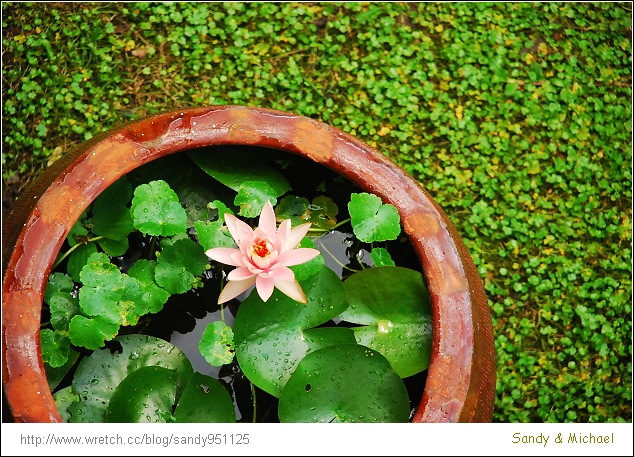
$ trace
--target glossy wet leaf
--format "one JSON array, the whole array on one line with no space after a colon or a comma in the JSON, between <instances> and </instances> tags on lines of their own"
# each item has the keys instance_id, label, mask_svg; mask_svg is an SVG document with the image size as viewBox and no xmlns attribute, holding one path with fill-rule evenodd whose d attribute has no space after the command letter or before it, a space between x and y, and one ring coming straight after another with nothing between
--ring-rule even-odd
<instances>
[{"instance_id":1,"label":"glossy wet leaf","mask_svg":"<svg viewBox=\"0 0 634 457\"><path fill-rule=\"evenodd\" d=\"M131 277L136 279L142 289L142 298L148 305L148 312L153 313L159 312L170 297L170 293L156 284L155 279L155 269L157 262L144 259L140 259L129 269L127 274Z\"/></svg>"},{"instance_id":2,"label":"glossy wet leaf","mask_svg":"<svg viewBox=\"0 0 634 457\"><path fill-rule=\"evenodd\" d=\"M72 411L73 415L72 422L104 422L107 406L118 385L131 373L142 367L159 366L176 372L177 387L176 392L177 401L193 374L191 364L185 355L176 347L164 340L146 335L133 334L120 336L115 340L122 344L122 352L111 353L109 349L96 350L92 355L83 359L78 366L73 382L73 389L80 395L81 399L79 403L73 406Z\"/></svg>"},{"instance_id":3,"label":"glossy wet leaf","mask_svg":"<svg viewBox=\"0 0 634 457\"><path fill-rule=\"evenodd\" d=\"M231 396L227 390L218 380L200 373L195 372L179 400L173 415L174 422L187 423L232 423L236 422L236 414L234 405Z\"/></svg>"},{"instance_id":4,"label":"glossy wet leaf","mask_svg":"<svg viewBox=\"0 0 634 457\"><path fill-rule=\"evenodd\" d=\"M249 181L259 181L268 183L274 190L275 197L281 196L291 188L289 183L281 173L266 163L266 156L253 151L244 150L239 153L223 153L219 151L213 154L201 151L191 151L189 155L201 169L225 185L237 192L243 183Z\"/></svg>"},{"instance_id":5,"label":"glossy wet leaf","mask_svg":"<svg viewBox=\"0 0 634 457\"><path fill-rule=\"evenodd\" d=\"M50 298L54 295L58 293L64 293L70 295L74 288L74 283L71 277L67 275L60 272L55 272L49 276L45 290L44 296L44 300L46 303L50 303Z\"/></svg>"},{"instance_id":6,"label":"glossy wet leaf","mask_svg":"<svg viewBox=\"0 0 634 457\"><path fill-rule=\"evenodd\" d=\"M323 255L321 253L307 262L297 265L289 267L294 273L296 280L301 281L306 279L319 271L324 266L325 262ZM315 248L314 242L308 237L304 237L297 247L300 248Z\"/></svg>"},{"instance_id":7,"label":"glossy wet leaf","mask_svg":"<svg viewBox=\"0 0 634 457\"><path fill-rule=\"evenodd\" d=\"M81 245L72 252L68 258L67 269L68 275L76 282L81 282L80 275L81 270L85 266L88 259L91 255L97 253L97 245L93 242Z\"/></svg>"},{"instance_id":8,"label":"glossy wet leaf","mask_svg":"<svg viewBox=\"0 0 634 457\"><path fill-rule=\"evenodd\" d=\"M85 212L83 217L78 220L73 226L69 232L67 239L68 242L71 247L75 245L82 240L86 240L89 232L84 226L83 223L86 219L85 218Z\"/></svg>"},{"instance_id":9,"label":"glossy wet leaf","mask_svg":"<svg viewBox=\"0 0 634 457\"><path fill-rule=\"evenodd\" d=\"M220 247L233 247L235 243L223 221L223 219L211 222L207 221L195 221L194 226L200 243L206 251L213 248Z\"/></svg>"},{"instance_id":10,"label":"glossy wet leaf","mask_svg":"<svg viewBox=\"0 0 634 457\"><path fill-rule=\"evenodd\" d=\"M312 224L311 228L318 228L328 230L332 229L336 225L337 221L336 217L339 211L337 205L333 202L331 198L321 195L314 198L312 204L306 198L289 195L281 199L276 208L276 215L278 222L287 219L291 219L293 226L308 222Z\"/></svg>"},{"instance_id":11,"label":"glossy wet leaf","mask_svg":"<svg viewBox=\"0 0 634 457\"><path fill-rule=\"evenodd\" d=\"M376 267L387 266L395 266L395 263L386 248L375 248L369 253Z\"/></svg>"},{"instance_id":12,"label":"glossy wet leaf","mask_svg":"<svg viewBox=\"0 0 634 457\"><path fill-rule=\"evenodd\" d=\"M140 185L135 189L130 210L135 228L139 229L143 233L156 236L169 236L187 231L187 215L180 203L177 195L165 181L157 180L149 183Z\"/></svg>"},{"instance_id":13,"label":"glossy wet leaf","mask_svg":"<svg viewBox=\"0 0 634 457\"><path fill-rule=\"evenodd\" d=\"M392 204L382 204L381 199L376 195L365 193L352 193L350 201L348 205L353 231L359 240L367 242L393 240L397 238L401 231L400 224L400 218L397 210Z\"/></svg>"},{"instance_id":14,"label":"glossy wet leaf","mask_svg":"<svg viewBox=\"0 0 634 457\"><path fill-rule=\"evenodd\" d=\"M214 366L221 366L232 362L234 355L233 349L234 345L233 343L234 337L233 332L231 328L221 321L217 321L207 325L198 346L200 352L208 363Z\"/></svg>"},{"instance_id":15,"label":"glossy wet leaf","mask_svg":"<svg viewBox=\"0 0 634 457\"><path fill-rule=\"evenodd\" d=\"M177 387L177 375L175 371L161 366L144 366L128 374L115 389L111 397L105 412L105 421L117 423L163 423L170 422L172 417L172 407L175 403Z\"/></svg>"},{"instance_id":16,"label":"glossy wet leaf","mask_svg":"<svg viewBox=\"0 0 634 457\"><path fill-rule=\"evenodd\" d=\"M308 339L306 330L326 322L342 312L347 306L344 288L338 276L327 267L323 267L315 274L299 282L308 300L307 304L302 304L288 297L276 289L267 302L263 302L256 292L250 294L239 307L234 326L234 337L237 359L245 375L258 387L275 396L279 396L284 385L299 361L307 353L320 347L343 342L352 342L350 329L312 329Z\"/></svg>"},{"instance_id":17,"label":"glossy wet leaf","mask_svg":"<svg viewBox=\"0 0 634 457\"><path fill-rule=\"evenodd\" d=\"M104 342L113 339L119 331L120 325L100 316L92 317L88 317L81 315L76 315L70 320L68 336L73 345L87 348L88 349L97 349L104 346Z\"/></svg>"},{"instance_id":18,"label":"glossy wet leaf","mask_svg":"<svg viewBox=\"0 0 634 457\"><path fill-rule=\"evenodd\" d=\"M277 202L275 189L265 182L261 181L246 181L241 184L236 197L235 196L234 204L240 207L239 215L249 218L254 218L260 215L266 202L270 201L272 205L276 205Z\"/></svg>"},{"instance_id":19,"label":"glossy wet leaf","mask_svg":"<svg viewBox=\"0 0 634 457\"><path fill-rule=\"evenodd\" d=\"M209 261L202 246L189 239L181 239L176 241L171 245L165 245L158 259L158 261L155 271L155 277L156 283L167 291L172 294L178 294L183 293L190 289L194 283L196 276L202 275Z\"/></svg>"},{"instance_id":20,"label":"glossy wet leaf","mask_svg":"<svg viewBox=\"0 0 634 457\"><path fill-rule=\"evenodd\" d=\"M53 394L53 398L56 406L59 412L63 422L70 422L71 413L67 410L71 405L79 400L79 396L72 391L72 387L69 386Z\"/></svg>"},{"instance_id":21,"label":"glossy wet leaf","mask_svg":"<svg viewBox=\"0 0 634 457\"><path fill-rule=\"evenodd\" d=\"M61 292L53 295L49 300L49 310L51 314L50 322L54 329L59 332L67 332L69 328L69 323L74 316L81 313L81 311L78 300L69 293L61 293Z\"/></svg>"},{"instance_id":22,"label":"glossy wet leaf","mask_svg":"<svg viewBox=\"0 0 634 457\"><path fill-rule=\"evenodd\" d=\"M217 214L217 220L224 221L224 213L228 213L232 215L235 215L234 211L230 208L223 202L219 200L215 200L212 202L208 203L207 207L211 210L216 210Z\"/></svg>"},{"instance_id":23,"label":"glossy wet leaf","mask_svg":"<svg viewBox=\"0 0 634 457\"><path fill-rule=\"evenodd\" d=\"M319 422L323 423L356 422L407 422L409 418L409 409L410 405L407 390L401 378L395 373L387 359L372 349L357 344L347 344L327 347L309 354L302 360L282 391L279 403L278 411L280 422Z\"/></svg>"},{"instance_id":24,"label":"glossy wet leaf","mask_svg":"<svg viewBox=\"0 0 634 457\"><path fill-rule=\"evenodd\" d=\"M363 270L352 275L344 282L350 307L338 317L350 322L365 325L353 329L358 343L375 349L388 359L397 373L402 377L408 377L426 369L429 365L431 352L432 322L429 294L423 280L421 273L401 267L382 267Z\"/></svg>"},{"instance_id":25,"label":"glossy wet leaf","mask_svg":"<svg viewBox=\"0 0 634 457\"><path fill-rule=\"evenodd\" d=\"M53 368L58 368L63 366L68 360L70 348L70 342L67 337L57 332L50 329L44 329L40 331L40 340L42 360L47 363Z\"/></svg>"},{"instance_id":26,"label":"glossy wet leaf","mask_svg":"<svg viewBox=\"0 0 634 457\"><path fill-rule=\"evenodd\" d=\"M148 312L148 304L143 299L143 291L138 281L120 272L116 266L104 260L104 255L99 253L90 257L80 276L81 280L84 284L79 293L79 304L83 312L89 316L101 316L110 322L122 325L135 325L140 316Z\"/></svg>"},{"instance_id":27,"label":"glossy wet leaf","mask_svg":"<svg viewBox=\"0 0 634 457\"><path fill-rule=\"evenodd\" d=\"M68 358L65 364L59 367L54 368L44 362L44 366L48 383L51 390L56 389L59 384L74 365L79 357L79 352L76 351L70 346Z\"/></svg>"}]
</instances>

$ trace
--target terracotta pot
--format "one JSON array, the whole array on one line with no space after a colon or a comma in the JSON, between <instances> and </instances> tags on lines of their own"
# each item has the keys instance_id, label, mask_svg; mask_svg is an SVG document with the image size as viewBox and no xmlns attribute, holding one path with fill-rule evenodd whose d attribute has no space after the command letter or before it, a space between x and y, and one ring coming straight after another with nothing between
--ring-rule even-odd
<instances>
[{"instance_id":1,"label":"terracotta pot","mask_svg":"<svg viewBox=\"0 0 634 457\"><path fill-rule=\"evenodd\" d=\"M490 314L481 279L456 229L442 210L415 180L383 155L354 137L323 123L304 117L266 109L236 106L217 106L169 113L134 122L94 138L75 151L64 156L42 174L20 199L3 227L3 260L4 264L2 341L3 359L2 381L15 421L34 422L59 422L60 418L48 385L40 354L39 333L43 294L53 263L71 227L93 200L121 176L148 162L166 155L198 147L218 145L254 145L288 151L315 161L343 175L366 191L374 193L398 208L403 226L422 264L430 291L433 314L433 348L425 389L413 422L482 422L491 421L495 395L495 352Z\"/></svg>"}]
</instances>

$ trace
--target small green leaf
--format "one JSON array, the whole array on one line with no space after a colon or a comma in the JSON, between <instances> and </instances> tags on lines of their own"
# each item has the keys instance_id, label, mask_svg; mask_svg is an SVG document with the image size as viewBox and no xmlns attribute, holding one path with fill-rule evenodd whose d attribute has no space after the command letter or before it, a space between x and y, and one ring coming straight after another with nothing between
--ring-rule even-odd
<instances>
[{"instance_id":1,"label":"small green leaf","mask_svg":"<svg viewBox=\"0 0 634 457\"><path fill-rule=\"evenodd\" d=\"M306 279L319 271L325 265L325 259L321 253L309 261L302 264L289 267L294 273L296 280L301 281ZM308 237L304 237L297 247L302 248L315 248L314 242Z\"/></svg>"},{"instance_id":2,"label":"small green leaf","mask_svg":"<svg viewBox=\"0 0 634 457\"><path fill-rule=\"evenodd\" d=\"M150 313L155 313L159 312L170 297L170 293L157 285L155 281L155 269L157 262L144 259L139 259L128 271L128 275L138 281L142 289L142 299L146 302Z\"/></svg>"},{"instance_id":3,"label":"small green leaf","mask_svg":"<svg viewBox=\"0 0 634 457\"><path fill-rule=\"evenodd\" d=\"M61 292L70 295L74 288L74 283L72 279L67 275L60 272L56 272L51 274L48 279L44 295L44 302L50 304L50 300L52 296L57 294Z\"/></svg>"},{"instance_id":4,"label":"small green leaf","mask_svg":"<svg viewBox=\"0 0 634 457\"><path fill-rule=\"evenodd\" d=\"M206 327L198 346L200 352L208 363L214 366L220 366L231 363L234 357L233 348L233 330L222 321L217 321L210 324Z\"/></svg>"},{"instance_id":5,"label":"small green leaf","mask_svg":"<svg viewBox=\"0 0 634 457\"><path fill-rule=\"evenodd\" d=\"M290 219L293 226L308 222L312 224L311 228L319 228L327 230L331 230L336 225L337 221L336 216L339 210L336 204L328 197L321 195L314 198L312 204L306 199L290 195L282 198L276 208L276 217L278 221Z\"/></svg>"},{"instance_id":6,"label":"small green leaf","mask_svg":"<svg viewBox=\"0 0 634 457\"><path fill-rule=\"evenodd\" d=\"M276 205L277 201L274 189L268 183L259 181L244 181L241 185L233 204L240 206L240 210L239 215L249 218L254 218L259 216L266 202L270 201L272 205Z\"/></svg>"},{"instance_id":7,"label":"small green leaf","mask_svg":"<svg viewBox=\"0 0 634 457\"><path fill-rule=\"evenodd\" d=\"M395 266L395 262L392 259L388 251L384 248L375 248L371 251L370 255L376 267L387 266Z\"/></svg>"},{"instance_id":8,"label":"small green leaf","mask_svg":"<svg viewBox=\"0 0 634 457\"><path fill-rule=\"evenodd\" d=\"M84 347L88 349L97 349L104 346L104 342L113 339L117 334L120 328L119 324L114 323L101 316L90 318L80 315L76 315L71 320L69 327L69 337L72 344L76 346Z\"/></svg>"},{"instance_id":9,"label":"small green leaf","mask_svg":"<svg viewBox=\"0 0 634 457\"><path fill-rule=\"evenodd\" d=\"M228 213L232 215L236 214L227 206L221 201L219 200L215 200L212 202L208 203L207 207L210 209L215 209L217 212L217 219L221 221L224 221L224 213Z\"/></svg>"},{"instance_id":10,"label":"small green leaf","mask_svg":"<svg viewBox=\"0 0 634 457\"><path fill-rule=\"evenodd\" d=\"M65 364L60 367L53 368L48 364L44 362L44 366L49 386L52 391L57 388L57 387L78 360L80 354L71 347L69 351L68 359Z\"/></svg>"},{"instance_id":11,"label":"small green leaf","mask_svg":"<svg viewBox=\"0 0 634 457\"><path fill-rule=\"evenodd\" d=\"M71 229L67 237L67 241L71 247L75 246L79 241L77 240L83 240L87 239L88 231L84 226L83 223L86 219L85 218L85 211L80 219L76 221L76 222Z\"/></svg>"},{"instance_id":12,"label":"small green leaf","mask_svg":"<svg viewBox=\"0 0 634 457\"><path fill-rule=\"evenodd\" d=\"M81 245L71 253L69 257L68 256L67 271L68 275L76 282L81 282L80 273L83 268L86 264L90 256L98 252L95 242L89 242L91 243Z\"/></svg>"},{"instance_id":13,"label":"small green leaf","mask_svg":"<svg viewBox=\"0 0 634 457\"><path fill-rule=\"evenodd\" d=\"M137 187L134 192L134 196L130 210L135 228L139 229L142 233L157 236L169 236L180 233L185 233L187 229L187 215L180 203L177 195L165 181L157 180Z\"/></svg>"},{"instance_id":14,"label":"small green leaf","mask_svg":"<svg viewBox=\"0 0 634 457\"><path fill-rule=\"evenodd\" d=\"M49 308L51 315L50 322L54 329L59 332L68 332L70 320L76 315L81 314L81 310L77 298L73 297L70 293L64 293L60 292L52 296L49 301Z\"/></svg>"},{"instance_id":15,"label":"small green leaf","mask_svg":"<svg viewBox=\"0 0 634 457\"><path fill-rule=\"evenodd\" d=\"M129 242L127 237L121 240L116 240L108 238L104 238L97 240L98 245L100 246L107 255L114 257L122 256L126 253L129 247Z\"/></svg>"},{"instance_id":16,"label":"small green leaf","mask_svg":"<svg viewBox=\"0 0 634 457\"><path fill-rule=\"evenodd\" d=\"M178 294L183 293L190 289L194 283L195 276L200 276L204 272L209 260L205 254L202 246L197 244L189 239L181 239L176 241L170 246L165 246L158 259L158 263L155 270L155 279L157 284L172 294Z\"/></svg>"},{"instance_id":17,"label":"small green leaf","mask_svg":"<svg viewBox=\"0 0 634 457\"><path fill-rule=\"evenodd\" d=\"M353 231L359 240L366 242L393 240L397 238L401 231L400 224L400 220L397 209L392 204L382 204L380 198L375 195L366 193L352 193L350 201L348 205Z\"/></svg>"},{"instance_id":18,"label":"small green leaf","mask_svg":"<svg viewBox=\"0 0 634 457\"><path fill-rule=\"evenodd\" d=\"M236 422L236 414L234 405L231 396L227 390L218 380L200 373L194 373L190 381L184 391L176 407L173 418L176 423L232 423Z\"/></svg>"},{"instance_id":19,"label":"small green leaf","mask_svg":"<svg viewBox=\"0 0 634 457\"><path fill-rule=\"evenodd\" d=\"M40 342L41 346L42 360L47 363L53 368L58 368L63 366L68 360L70 348L70 342L68 338L55 331L48 329L44 329L40 331Z\"/></svg>"},{"instance_id":20,"label":"small green leaf","mask_svg":"<svg viewBox=\"0 0 634 457\"><path fill-rule=\"evenodd\" d=\"M408 422L410 405L406 387L401 379L394 371L386 358L369 348L354 344L344 344L324 348L306 355L300 362L281 393L278 410L280 422L319 422L324 423L357 422Z\"/></svg>"},{"instance_id":21,"label":"small green leaf","mask_svg":"<svg viewBox=\"0 0 634 457\"><path fill-rule=\"evenodd\" d=\"M205 251L218 247L232 247L235 243L227 228L222 220L212 222L206 221L196 221L194 225L200 244L202 245Z\"/></svg>"}]
</instances>

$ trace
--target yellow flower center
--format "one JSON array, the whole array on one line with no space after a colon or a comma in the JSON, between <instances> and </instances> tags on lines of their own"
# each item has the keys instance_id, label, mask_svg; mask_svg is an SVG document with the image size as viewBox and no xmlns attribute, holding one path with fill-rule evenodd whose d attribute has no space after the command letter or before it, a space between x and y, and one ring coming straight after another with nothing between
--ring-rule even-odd
<instances>
[{"instance_id":1,"label":"yellow flower center","mask_svg":"<svg viewBox=\"0 0 634 457\"><path fill-rule=\"evenodd\" d=\"M255 255L261 258L263 258L269 255L270 253L269 246L271 245L265 240L259 240L258 242L253 244L252 247L252 251L253 255Z\"/></svg>"}]
</instances>

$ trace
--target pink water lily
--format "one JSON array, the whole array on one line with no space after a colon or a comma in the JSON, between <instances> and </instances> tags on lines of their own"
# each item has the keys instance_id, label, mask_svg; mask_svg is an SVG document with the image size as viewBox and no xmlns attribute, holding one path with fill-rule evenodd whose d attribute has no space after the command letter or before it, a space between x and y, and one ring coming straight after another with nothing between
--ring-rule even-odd
<instances>
[{"instance_id":1,"label":"pink water lily","mask_svg":"<svg viewBox=\"0 0 634 457\"><path fill-rule=\"evenodd\" d=\"M226 225L239 248L213 248L205 252L210 259L229 265L236 266L227 276L228 282L219 295L218 304L231 300L255 284L258 293L265 303L276 288L291 298L301 303L307 303L306 297L292 270L287 267L305 263L320 254L320 250L309 248L296 248L309 230L311 223L306 223L291 229L291 221L287 219L277 229L275 214L271 203L267 201L262 210L257 228L253 230L249 225L228 213L224 215Z\"/></svg>"}]
</instances>

